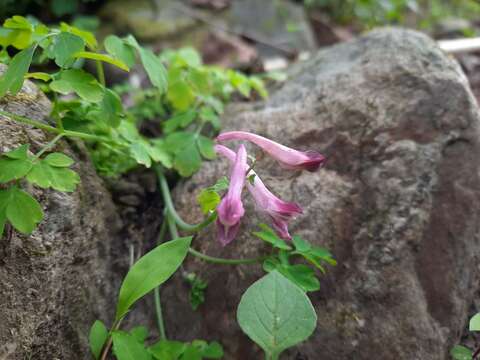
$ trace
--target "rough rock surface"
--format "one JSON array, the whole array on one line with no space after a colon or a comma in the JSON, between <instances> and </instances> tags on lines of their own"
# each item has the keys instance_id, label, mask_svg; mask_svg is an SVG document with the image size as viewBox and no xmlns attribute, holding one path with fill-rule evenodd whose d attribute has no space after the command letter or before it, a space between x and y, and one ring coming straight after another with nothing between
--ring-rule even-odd
<instances>
[{"instance_id":1,"label":"rough rock surface","mask_svg":"<svg viewBox=\"0 0 480 360\"><path fill-rule=\"evenodd\" d=\"M41 204L45 215L44 220L31 236L23 236L8 228L0 243L0 359L12 360L35 359L63 360L72 359L91 359L87 344L88 329L97 317L107 321L113 314L112 297L116 296L119 280L112 271L113 265L112 247L115 243L119 221L109 195L86 157L86 152L80 143L60 141L56 147L56 151L64 151L77 161L73 168L81 175L81 183L74 193L63 193L51 190L42 190L26 187ZM0 109L42 121L49 113L51 105L48 100L31 82L27 81L18 96L6 96L0 100ZM31 143L31 151L36 152L51 139L51 135L22 124L17 124L0 115L0 152L8 151L21 144Z\"/></svg>"},{"instance_id":2,"label":"rough rock surface","mask_svg":"<svg viewBox=\"0 0 480 360\"><path fill-rule=\"evenodd\" d=\"M322 290L310 295L318 314L318 328L308 341L284 354L281 359L430 360L448 359L448 349L459 340L478 280L480 193L479 110L458 64L440 51L432 40L416 32L396 29L385 29L373 32L357 40L326 49L292 71L290 80L265 103L230 108L224 119L225 130L248 130L264 135L296 148L322 150L329 158L326 168L316 173L296 173L283 170L270 160L264 160L255 168L265 183L283 199L296 201L304 207L305 214L292 224L291 230L316 243L330 248L339 263L322 278ZM242 294L262 273L260 266L246 267L215 266L190 258L185 265L185 271L193 271L209 281L205 304L195 313L188 303L188 289L178 275L163 291L169 335L179 339L203 338L220 340L226 348L226 359L260 359L260 351L241 332L235 320L236 308ZM253 257L265 250L248 232L254 229L253 205L248 199L240 237L224 249L216 242L214 228L195 238L193 247L211 255L225 257ZM201 189L212 184L229 170L225 160L217 160L208 164L190 180L176 190L176 201L182 216L191 223L202 218L194 199Z\"/></svg>"}]
</instances>

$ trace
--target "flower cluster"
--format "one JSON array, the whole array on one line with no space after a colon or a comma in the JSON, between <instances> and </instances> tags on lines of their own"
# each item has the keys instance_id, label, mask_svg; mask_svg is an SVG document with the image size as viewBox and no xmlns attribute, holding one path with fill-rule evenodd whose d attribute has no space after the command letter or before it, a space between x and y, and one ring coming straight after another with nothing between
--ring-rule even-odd
<instances>
[{"instance_id":1,"label":"flower cluster","mask_svg":"<svg viewBox=\"0 0 480 360\"><path fill-rule=\"evenodd\" d=\"M302 213L301 207L295 203L283 201L269 191L255 171L249 168L247 161L247 154L244 144L239 146L236 152L218 143L215 147L217 154L224 156L233 164L230 176L230 184L227 192L217 207L218 217L217 221L218 237L223 246L233 241L238 232L240 221L244 214L244 210L241 197L244 186L246 185L258 208L269 216L275 230L280 237L287 240L291 239L288 229L288 221ZM230 140L246 140L255 144L277 161L286 169L316 171L325 163L325 157L319 153L314 151L303 152L289 148L264 137L247 132L233 131L220 134L217 138L217 142L222 142ZM245 181L248 176L249 181Z\"/></svg>"}]
</instances>

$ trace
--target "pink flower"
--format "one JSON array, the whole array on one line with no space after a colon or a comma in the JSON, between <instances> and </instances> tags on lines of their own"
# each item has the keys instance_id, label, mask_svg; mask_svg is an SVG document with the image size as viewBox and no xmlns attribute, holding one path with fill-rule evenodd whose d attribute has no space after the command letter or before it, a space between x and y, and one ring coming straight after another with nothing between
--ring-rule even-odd
<instances>
[{"instance_id":1,"label":"pink flower","mask_svg":"<svg viewBox=\"0 0 480 360\"><path fill-rule=\"evenodd\" d=\"M288 221L297 215L302 213L302 209L297 204L283 201L270 192L256 173L251 169L248 175L255 175L252 182L247 181L247 187L259 209L269 215L272 221L272 225L279 236L284 239L292 239L288 231ZM235 153L227 147L220 145L216 145L215 150L217 153L222 155L232 162L235 161ZM248 170L246 163L245 165L245 171Z\"/></svg>"},{"instance_id":2,"label":"pink flower","mask_svg":"<svg viewBox=\"0 0 480 360\"><path fill-rule=\"evenodd\" d=\"M217 222L218 236L219 240L224 246L233 241L238 232L241 217L244 215L244 210L241 198L242 192L245 182L247 167L247 153L244 145L240 145L234 158L230 179L230 185L227 193L221 201L217 208L218 216Z\"/></svg>"},{"instance_id":3,"label":"pink flower","mask_svg":"<svg viewBox=\"0 0 480 360\"><path fill-rule=\"evenodd\" d=\"M280 163L284 167L290 169L304 169L312 172L317 170L325 163L326 159L323 155L315 151L311 151L303 152L290 148L266 138L252 133L240 131L234 131L230 132L226 132L218 135L217 140L221 142L228 140L246 140L251 142L262 148L266 152Z\"/></svg>"}]
</instances>

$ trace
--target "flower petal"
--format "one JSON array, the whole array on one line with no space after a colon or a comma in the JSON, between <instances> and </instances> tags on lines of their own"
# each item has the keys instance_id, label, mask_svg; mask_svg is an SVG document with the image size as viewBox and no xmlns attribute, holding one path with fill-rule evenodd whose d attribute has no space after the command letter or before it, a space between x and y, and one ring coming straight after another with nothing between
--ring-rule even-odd
<instances>
[{"instance_id":1,"label":"flower petal","mask_svg":"<svg viewBox=\"0 0 480 360\"><path fill-rule=\"evenodd\" d=\"M315 151L302 152L288 147L256 134L240 131L224 132L217 136L217 141L238 140L246 140L251 142L262 148L266 152L280 163L280 164L289 169L302 169L313 172L320 168L325 163L326 159L323 155Z\"/></svg>"},{"instance_id":2,"label":"flower petal","mask_svg":"<svg viewBox=\"0 0 480 360\"><path fill-rule=\"evenodd\" d=\"M231 242L237 233L240 220L244 213L243 202L242 204L241 196L245 182L247 167L247 153L244 145L240 145L236 154L231 172L228 192L222 199L217 208L218 216L217 223L218 233L218 237L221 243L225 245Z\"/></svg>"}]
</instances>

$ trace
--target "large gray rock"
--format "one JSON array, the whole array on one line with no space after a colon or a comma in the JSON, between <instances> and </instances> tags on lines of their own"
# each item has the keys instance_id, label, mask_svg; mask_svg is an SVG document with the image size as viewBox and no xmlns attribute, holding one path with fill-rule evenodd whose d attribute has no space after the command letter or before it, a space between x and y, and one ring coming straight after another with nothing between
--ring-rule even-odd
<instances>
[{"instance_id":1,"label":"large gray rock","mask_svg":"<svg viewBox=\"0 0 480 360\"><path fill-rule=\"evenodd\" d=\"M91 359L88 348L87 339L89 328L96 318L101 318L108 323L114 310L112 305L118 289L119 279L112 270L113 257L112 253L119 221L108 193L95 173L81 143L60 141L54 150L63 151L76 160L74 168L81 176L81 183L73 194L26 187L41 204L45 215L44 220L31 236L23 236L8 228L0 242L0 359L16 360L31 359ZM47 99L31 82L27 81L17 96L6 96L0 100L0 109L42 121L49 114L51 105ZM30 143L32 151L36 152L51 139L53 135L11 121L0 115L0 152L8 151L21 144Z\"/></svg>"},{"instance_id":2,"label":"large gray rock","mask_svg":"<svg viewBox=\"0 0 480 360\"><path fill-rule=\"evenodd\" d=\"M480 193L479 112L464 75L457 64L440 50L430 38L412 31L388 29L375 31L357 40L326 49L292 71L290 80L265 103L232 107L224 117L224 129L253 131L295 148L320 150L330 158L325 168L316 173L295 173L283 170L270 160L263 161L255 168L266 184L283 199L296 201L303 206L306 213L292 224L291 230L316 244L330 248L339 263L322 278L322 290L310 295L318 315L318 328L308 341L284 354L281 359L430 360L447 359L449 348L459 339L478 280ZM260 351L242 333L234 317L241 294L262 274L261 266L245 267L215 266L190 258L185 265L185 271L193 271L209 281L205 304L193 313L188 302L187 289L178 275L163 291L169 335L179 339L207 338L220 340L225 346L228 359L260 359ZM240 236L224 249L216 242L214 229L206 231L195 239L193 246L210 255L235 258L256 256L266 249L249 234L257 220L252 203L248 199ZM176 190L176 201L183 217L192 222L202 219L194 199L200 190L228 172L227 162L220 159L205 165L199 173Z\"/></svg>"}]
</instances>

